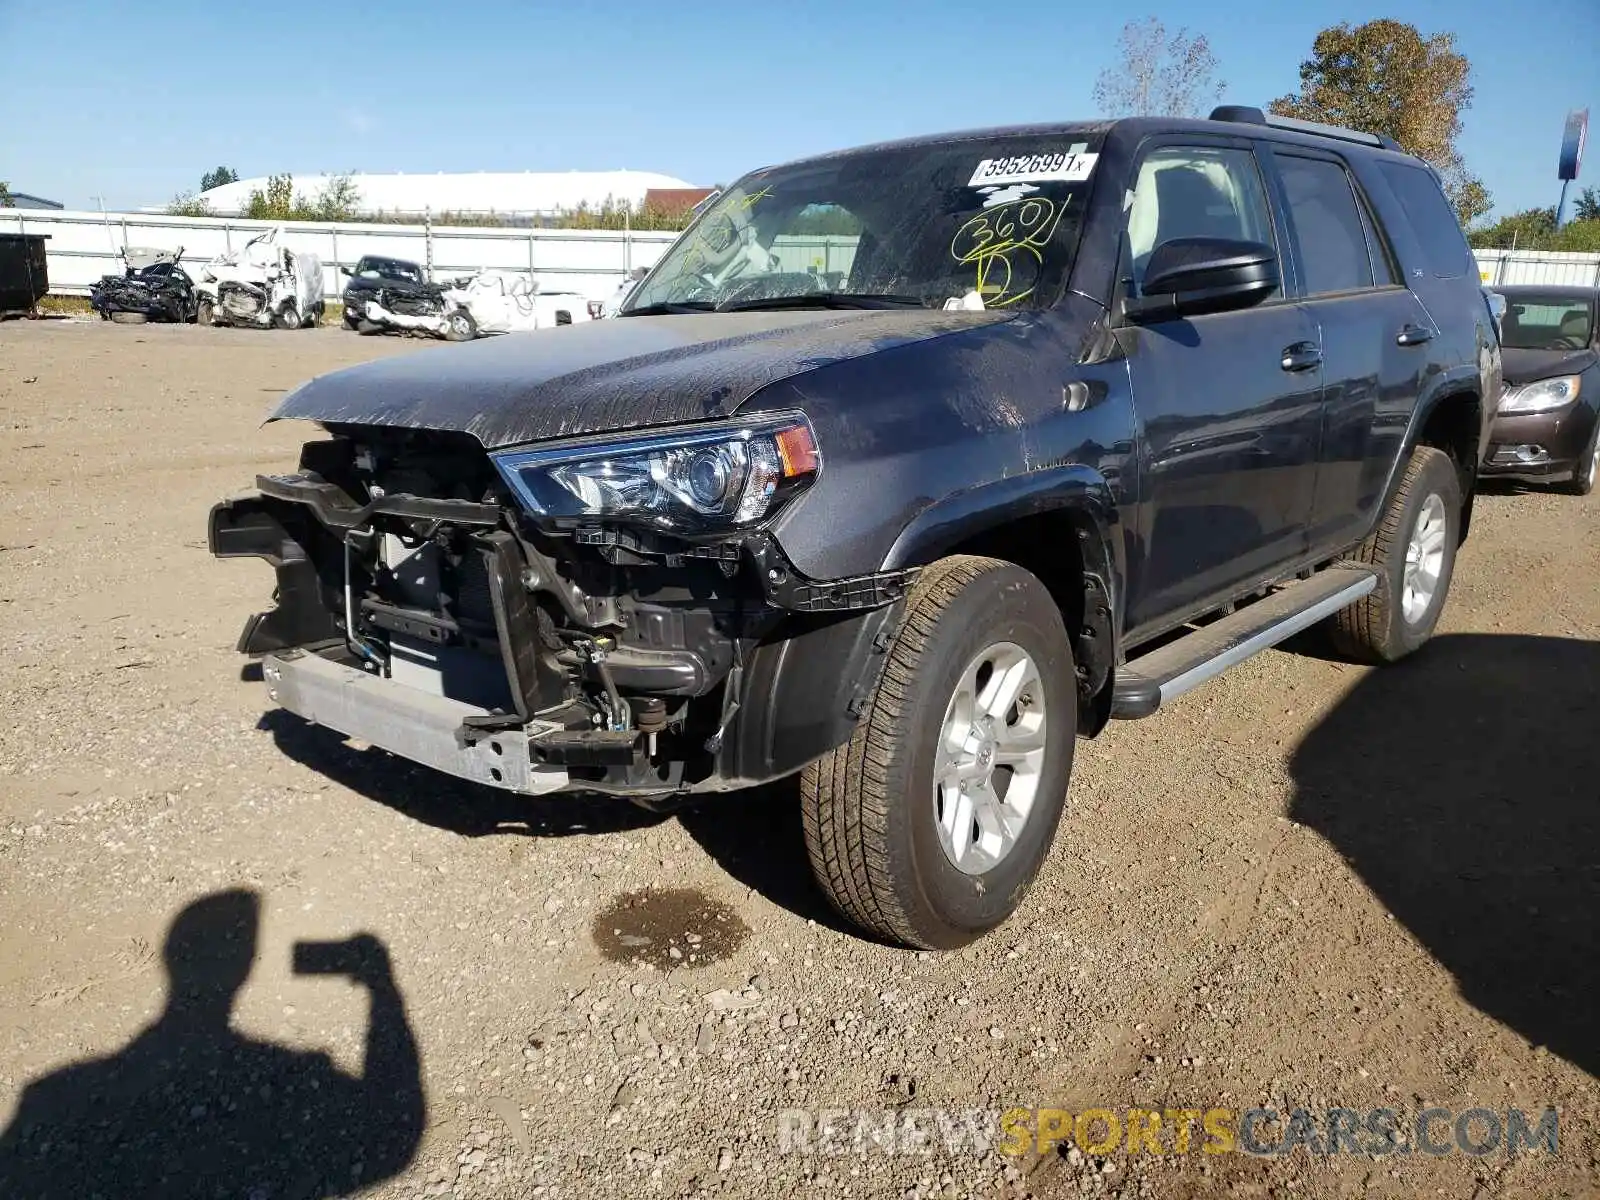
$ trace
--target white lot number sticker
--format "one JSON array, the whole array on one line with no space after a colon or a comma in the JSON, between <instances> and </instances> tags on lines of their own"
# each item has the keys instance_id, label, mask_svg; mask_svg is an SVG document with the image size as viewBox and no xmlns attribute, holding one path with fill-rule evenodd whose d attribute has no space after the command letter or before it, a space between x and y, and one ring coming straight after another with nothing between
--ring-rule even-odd
<instances>
[{"instance_id":1,"label":"white lot number sticker","mask_svg":"<svg viewBox=\"0 0 1600 1200\"><path fill-rule=\"evenodd\" d=\"M1085 152L1087 143L1078 143L1064 150L980 160L967 186L1032 182L1078 182L1088 179L1099 155Z\"/></svg>"}]
</instances>

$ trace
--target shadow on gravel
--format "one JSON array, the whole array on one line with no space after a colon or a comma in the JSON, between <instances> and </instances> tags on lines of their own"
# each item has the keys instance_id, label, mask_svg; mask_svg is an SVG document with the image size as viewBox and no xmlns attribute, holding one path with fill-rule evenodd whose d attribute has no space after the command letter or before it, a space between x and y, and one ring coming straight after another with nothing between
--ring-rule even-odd
<instances>
[{"instance_id":1,"label":"shadow on gravel","mask_svg":"<svg viewBox=\"0 0 1600 1200\"><path fill-rule=\"evenodd\" d=\"M309 723L279 708L264 713L257 726L271 733L280 751L316 772L353 791L423 823L468 837L513 833L539 837L615 833L656 825L668 817L643 810L622 798L594 795L562 795L534 798L458 779L376 749L358 750L347 744L342 734Z\"/></svg>"},{"instance_id":2,"label":"shadow on gravel","mask_svg":"<svg viewBox=\"0 0 1600 1200\"><path fill-rule=\"evenodd\" d=\"M812 875L804 839L797 778L793 777L761 787L708 798L678 815L689 835L729 874L776 905L804 920L844 933L854 940L872 940L862 930L845 922L824 897Z\"/></svg>"},{"instance_id":3,"label":"shadow on gravel","mask_svg":"<svg viewBox=\"0 0 1600 1200\"><path fill-rule=\"evenodd\" d=\"M1290 816L1321 834L1345 857L1379 899L1455 977L1463 997L1534 1044L1545 1046L1591 1074L1600 1075L1600 1028L1594 1020L1600 973L1600 643L1530 636L1450 635L1438 637L1413 659L1371 673L1303 740L1291 763L1296 792Z\"/></svg>"},{"instance_id":4,"label":"shadow on gravel","mask_svg":"<svg viewBox=\"0 0 1600 1200\"><path fill-rule=\"evenodd\" d=\"M247 980L256 955L260 900L253 891L231 889L192 901L173 921L163 947L170 994L162 1015L115 1055L71 1065L28 1084L13 1122L0 1136L0 1195L19 1200L86 1200L90 1197L248 1197L252 1200L303 1200L351 1193L395 1176L413 1159L425 1125L425 1108L416 1046L382 941L365 933L340 942L300 942L295 945L295 973L342 977L369 992L370 1010L362 1076L346 1075L325 1053L294 1050L241 1035L229 1026L234 999Z\"/></svg>"},{"instance_id":5,"label":"shadow on gravel","mask_svg":"<svg viewBox=\"0 0 1600 1200\"><path fill-rule=\"evenodd\" d=\"M355 750L336 732L310 724L279 708L264 713L258 727L271 733L280 751L337 783L418 821L468 837L506 834L539 837L612 834L654 826L673 817L638 808L624 798L593 794L567 794L534 799L452 778L378 750ZM694 841L733 878L798 917L859 937L861 932L846 925L817 889L806 858L796 781L790 780L760 788L696 799L675 814Z\"/></svg>"}]
</instances>

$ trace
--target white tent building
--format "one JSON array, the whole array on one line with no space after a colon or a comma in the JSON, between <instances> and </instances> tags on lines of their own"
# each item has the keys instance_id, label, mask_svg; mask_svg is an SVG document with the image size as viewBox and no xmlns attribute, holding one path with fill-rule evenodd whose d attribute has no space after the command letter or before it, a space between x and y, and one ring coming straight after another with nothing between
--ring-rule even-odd
<instances>
[{"instance_id":1,"label":"white tent building","mask_svg":"<svg viewBox=\"0 0 1600 1200\"><path fill-rule=\"evenodd\" d=\"M637 207L649 189L690 189L690 183L654 172L619 170L597 172L447 173L423 174L354 174L352 180L358 194L357 209L361 214L421 215L425 213L496 214L510 218L535 216L573 209L585 204L594 209L610 201ZM267 177L241 180L205 191L200 195L217 215L234 216L243 212L253 191L267 191ZM294 192L314 203L332 177L318 174L293 177Z\"/></svg>"}]
</instances>

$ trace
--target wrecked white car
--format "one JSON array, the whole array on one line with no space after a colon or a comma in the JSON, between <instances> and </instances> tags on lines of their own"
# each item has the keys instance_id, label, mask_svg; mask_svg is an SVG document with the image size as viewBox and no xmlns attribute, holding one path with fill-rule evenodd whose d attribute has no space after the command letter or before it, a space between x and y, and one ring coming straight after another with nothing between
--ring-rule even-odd
<instances>
[{"instance_id":1,"label":"wrecked white car","mask_svg":"<svg viewBox=\"0 0 1600 1200\"><path fill-rule=\"evenodd\" d=\"M585 298L576 292L545 292L537 281L519 273L487 270L450 284L399 284L382 286L366 304L360 331L370 334L390 330L420 333L455 341L466 341L481 336L530 331L591 320L591 310Z\"/></svg>"},{"instance_id":2,"label":"wrecked white car","mask_svg":"<svg viewBox=\"0 0 1600 1200\"><path fill-rule=\"evenodd\" d=\"M319 324L325 308L322 262L315 253L298 253L279 243L280 228L274 228L251 239L241 249L215 258L205 265L196 286L198 323L297 329Z\"/></svg>"}]
</instances>

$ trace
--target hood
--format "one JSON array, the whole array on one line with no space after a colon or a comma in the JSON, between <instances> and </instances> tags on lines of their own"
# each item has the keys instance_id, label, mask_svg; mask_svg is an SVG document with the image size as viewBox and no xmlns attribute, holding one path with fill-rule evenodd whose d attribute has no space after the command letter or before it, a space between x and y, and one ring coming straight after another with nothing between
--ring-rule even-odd
<instances>
[{"instance_id":1,"label":"hood","mask_svg":"<svg viewBox=\"0 0 1600 1200\"><path fill-rule=\"evenodd\" d=\"M1502 368L1504 380L1507 385L1519 386L1542 379L1565 375L1576 375L1595 364L1597 357L1595 350L1539 350L1502 347Z\"/></svg>"},{"instance_id":2,"label":"hood","mask_svg":"<svg viewBox=\"0 0 1600 1200\"><path fill-rule=\"evenodd\" d=\"M424 350L319 376L286 397L270 418L467 432L489 449L540 440L729 416L760 388L805 371L909 343L1008 319L1010 313L896 309L715 313L611 318Z\"/></svg>"}]
</instances>

